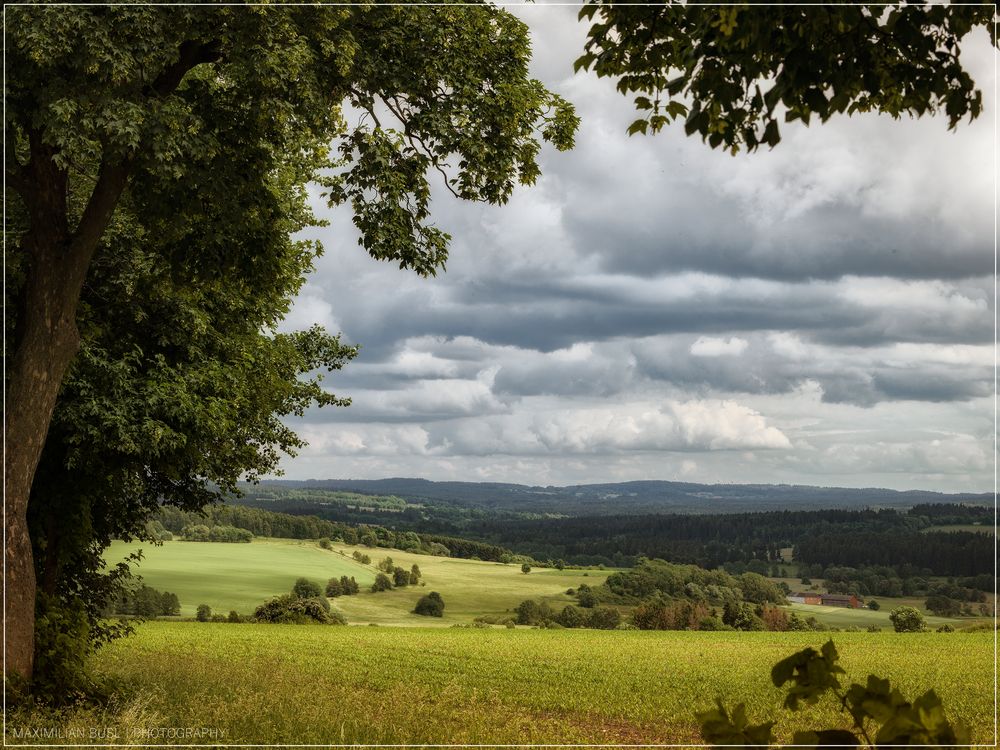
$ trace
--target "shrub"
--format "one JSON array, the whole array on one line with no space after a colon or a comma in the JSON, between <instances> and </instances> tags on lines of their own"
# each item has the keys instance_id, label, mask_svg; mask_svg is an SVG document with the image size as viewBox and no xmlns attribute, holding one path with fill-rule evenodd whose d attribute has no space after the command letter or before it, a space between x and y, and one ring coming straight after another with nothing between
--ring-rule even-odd
<instances>
[{"instance_id":1,"label":"shrub","mask_svg":"<svg viewBox=\"0 0 1000 750\"><path fill-rule=\"evenodd\" d=\"M420 598L416 604L414 611L415 614L426 616L442 617L445 605L439 593L433 591L428 594Z\"/></svg>"},{"instance_id":2,"label":"shrub","mask_svg":"<svg viewBox=\"0 0 1000 750\"><path fill-rule=\"evenodd\" d=\"M528 563L523 563L521 566L521 572L525 574L531 573L530 572L532 568Z\"/></svg>"},{"instance_id":3,"label":"shrub","mask_svg":"<svg viewBox=\"0 0 1000 750\"><path fill-rule=\"evenodd\" d=\"M528 625L537 625L552 617L552 612L548 605L544 603L540 603L533 600L524 600L516 609L516 620L517 624Z\"/></svg>"},{"instance_id":4,"label":"shrub","mask_svg":"<svg viewBox=\"0 0 1000 750\"><path fill-rule=\"evenodd\" d=\"M304 577L300 577L296 581L292 588L292 595L299 599L308 599L321 596L321 590L318 584Z\"/></svg>"},{"instance_id":5,"label":"shrub","mask_svg":"<svg viewBox=\"0 0 1000 750\"><path fill-rule=\"evenodd\" d=\"M340 583L343 595L351 595L358 594L360 589L359 585L353 576L349 578L346 576L341 576Z\"/></svg>"},{"instance_id":6,"label":"shrub","mask_svg":"<svg viewBox=\"0 0 1000 750\"><path fill-rule=\"evenodd\" d=\"M572 605L568 605L556 616L556 621L564 627L569 628L585 627L587 620L587 616L577 607Z\"/></svg>"},{"instance_id":7,"label":"shrub","mask_svg":"<svg viewBox=\"0 0 1000 750\"><path fill-rule=\"evenodd\" d=\"M341 580L332 577L327 583L325 591L325 595L328 597L337 597L343 595L344 592Z\"/></svg>"},{"instance_id":8,"label":"shrub","mask_svg":"<svg viewBox=\"0 0 1000 750\"><path fill-rule=\"evenodd\" d=\"M621 621L621 616L617 609L607 607L596 607L591 611L587 621L587 628L610 630L617 628Z\"/></svg>"},{"instance_id":9,"label":"shrub","mask_svg":"<svg viewBox=\"0 0 1000 750\"><path fill-rule=\"evenodd\" d=\"M375 580L370 589L372 593L376 593L392 589L392 583L388 577L383 573L376 574Z\"/></svg>"},{"instance_id":10,"label":"shrub","mask_svg":"<svg viewBox=\"0 0 1000 750\"><path fill-rule=\"evenodd\" d=\"M332 549L332 541L328 538L321 538L319 541L319 546L324 549L328 550Z\"/></svg>"},{"instance_id":11,"label":"shrub","mask_svg":"<svg viewBox=\"0 0 1000 750\"><path fill-rule=\"evenodd\" d=\"M410 571L410 579L409 584L416 585L420 580L421 576L421 572L417 564L412 564Z\"/></svg>"},{"instance_id":12,"label":"shrub","mask_svg":"<svg viewBox=\"0 0 1000 750\"><path fill-rule=\"evenodd\" d=\"M243 617L238 613L234 610L231 610L226 620L231 623L239 623L243 622Z\"/></svg>"},{"instance_id":13,"label":"shrub","mask_svg":"<svg viewBox=\"0 0 1000 750\"><path fill-rule=\"evenodd\" d=\"M346 624L343 616L338 613L329 611L329 603L322 597L302 599L290 594L273 598L256 608L253 618L259 622L301 624L312 622L324 624Z\"/></svg>"},{"instance_id":14,"label":"shrub","mask_svg":"<svg viewBox=\"0 0 1000 750\"><path fill-rule=\"evenodd\" d=\"M872 599L866 604L867 608L873 611L877 611L880 610L881 606L877 600Z\"/></svg>"},{"instance_id":15,"label":"shrub","mask_svg":"<svg viewBox=\"0 0 1000 750\"><path fill-rule=\"evenodd\" d=\"M409 585L410 581L410 573L401 567L395 567L393 570L393 584L397 587L404 587Z\"/></svg>"},{"instance_id":16,"label":"shrub","mask_svg":"<svg viewBox=\"0 0 1000 750\"><path fill-rule=\"evenodd\" d=\"M919 632L924 630L924 617L917 609L907 606L902 606L895 609L890 612L890 619L896 632Z\"/></svg>"},{"instance_id":17,"label":"shrub","mask_svg":"<svg viewBox=\"0 0 1000 750\"><path fill-rule=\"evenodd\" d=\"M352 553L352 557L361 564L367 565L371 563L371 559L369 555L362 553L356 550Z\"/></svg>"},{"instance_id":18,"label":"shrub","mask_svg":"<svg viewBox=\"0 0 1000 750\"><path fill-rule=\"evenodd\" d=\"M210 620L212 612L208 604L199 604L196 610L196 620L200 622L206 622Z\"/></svg>"},{"instance_id":19,"label":"shrub","mask_svg":"<svg viewBox=\"0 0 1000 750\"><path fill-rule=\"evenodd\" d=\"M70 702L82 697L91 683L87 671L87 659L92 650L91 630L84 604L79 598L70 603L61 602L54 597L39 593L36 603L35 642L35 658L33 679L31 687L33 700L59 705Z\"/></svg>"},{"instance_id":20,"label":"shrub","mask_svg":"<svg viewBox=\"0 0 1000 750\"><path fill-rule=\"evenodd\" d=\"M395 566L393 561L391 557L387 556L377 565L378 569L386 573L392 573Z\"/></svg>"}]
</instances>

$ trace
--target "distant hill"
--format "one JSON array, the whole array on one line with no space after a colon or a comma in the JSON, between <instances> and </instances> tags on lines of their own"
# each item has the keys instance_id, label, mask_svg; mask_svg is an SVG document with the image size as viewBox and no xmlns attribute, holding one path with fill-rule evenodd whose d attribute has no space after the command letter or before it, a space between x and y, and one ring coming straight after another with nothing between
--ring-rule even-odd
<instances>
[{"instance_id":1,"label":"distant hill","mask_svg":"<svg viewBox=\"0 0 1000 750\"><path fill-rule=\"evenodd\" d=\"M432 502L518 513L566 515L611 515L653 513L722 513L793 509L798 510L838 508L906 508L925 503L959 503L993 505L993 495L988 493L943 493L927 491L899 491L876 488L858 489L797 485L737 484L702 484L656 480L565 486L530 486L515 484L446 481L442 482L413 478L389 478L376 480L311 479L307 480L266 480L261 485L296 489L310 488L403 498L411 503Z\"/></svg>"}]
</instances>

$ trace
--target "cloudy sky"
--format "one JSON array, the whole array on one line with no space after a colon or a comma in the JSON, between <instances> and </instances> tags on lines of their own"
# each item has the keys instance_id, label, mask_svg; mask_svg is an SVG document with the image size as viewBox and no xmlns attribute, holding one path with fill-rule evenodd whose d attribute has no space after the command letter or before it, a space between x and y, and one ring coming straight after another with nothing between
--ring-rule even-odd
<instances>
[{"instance_id":1,"label":"cloudy sky","mask_svg":"<svg viewBox=\"0 0 1000 750\"><path fill-rule=\"evenodd\" d=\"M986 34L976 36L962 53L987 99L983 117L950 133L943 118L897 121L876 115L837 119L819 127L786 126L777 149L731 158L670 127L656 137L625 136L634 111L609 81L571 70L586 35L572 8L537 5L512 9L533 29L535 75L574 103L583 122L573 152L542 151L543 178L501 208L461 203L439 190L434 205L435 222L454 236L447 272L430 281L370 259L359 247L349 214L316 205L332 226L314 232L327 249L287 320L288 329L320 323L362 347L360 358L327 381L334 392L354 398L350 408L317 410L292 423L311 445L283 467L289 478L376 478L394 476L549 484L659 479L711 482L755 482L987 491L993 485L994 177L994 59Z\"/></svg>"}]
</instances>

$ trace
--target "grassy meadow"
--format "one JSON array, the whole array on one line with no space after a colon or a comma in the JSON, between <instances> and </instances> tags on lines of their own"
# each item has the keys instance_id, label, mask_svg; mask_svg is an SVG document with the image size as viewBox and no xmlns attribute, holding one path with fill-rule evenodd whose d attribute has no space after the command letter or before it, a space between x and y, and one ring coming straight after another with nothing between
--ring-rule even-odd
<instances>
[{"instance_id":1,"label":"grassy meadow","mask_svg":"<svg viewBox=\"0 0 1000 750\"><path fill-rule=\"evenodd\" d=\"M143 559L135 568L146 584L179 595L182 616L193 616L198 604L208 604L214 612L252 614L255 607L271 597L289 592L297 577L306 577L324 586L330 577L354 576L363 589L361 594L331 600L334 608L342 612L350 624L411 625L447 625L470 621L480 615L505 615L526 598L542 599L559 608L576 601L564 592L583 583L599 586L612 571L536 569L525 575L519 565L412 554L396 550L334 545L332 550L322 550L315 541L257 538L246 544L172 541L159 546L142 545ZM367 591L377 572L375 564L388 555L401 567L419 566L425 584L372 594ZM443 618L429 618L411 614L417 599L430 591L440 592L446 604ZM108 562L116 562L137 547L116 541L105 555ZM350 556L356 549L372 557L372 565L361 565Z\"/></svg>"},{"instance_id":2,"label":"grassy meadow","mask_svg":"<svg viewBox=\"0 0 1000 750\"><path fill-rule=\"evenodd\" d=\"M689 632L295 626L155 621L140 625L135 636L100 650L92 663L96 673L109 684L119 686L116 700L109 709L79 709L58 715L10 714L7 729L44 726L68 736L94 726L110 727L116 738L135 741L137 731L158 727L203 727L217 730L215 737L157 742L390 744L453 743L698 743L694 711L709 708L717 694L731 704L745 700L751 720L782 716L776 730L786 741L793 728L847 723L829 700L796 714L795 727L778 711L783 694L769 683L769 668L781 658L808 645L819 646L828 637L821 633ZM942 697L948 714L970 725L976 743L993 743L993 636L991 632L942 634L834 633L849 679L862 680L870 671L892 678L910 698L932 686Z\"/></svg>"}]
</instances>

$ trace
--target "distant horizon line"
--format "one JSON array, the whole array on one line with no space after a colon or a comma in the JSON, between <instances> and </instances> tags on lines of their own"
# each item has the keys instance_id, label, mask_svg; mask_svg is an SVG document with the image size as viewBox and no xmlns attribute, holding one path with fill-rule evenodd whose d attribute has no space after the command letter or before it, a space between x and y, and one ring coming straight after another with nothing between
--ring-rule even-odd
<instances>
[{"instance_id":1,"label":"distant horizon line","mask_svg":"<svg viewBox=\"0 0 1000 750\"><path fill-rule=\"evenodd\" d=\"M817 485L782 482L772 483L750 482L702 482L673 479L640 479L600 482L585 482L566 484L525 484L520 482L449 479L430 479L414 476L392 476L377 478L348 478L336 477L297 479L278 476L261 478L257 483L276 482L360 482L415 481L443 484L503 485L533 488L549 488L566 489L576 487L611 486L644 483L682 484L709 487L719 486L734 487L779 487L819 489L826 490L871 491L891 492L900 494L913 493L924 493L942 495L985 495L992 496L995 502L997 493L993 490L971 491L949 491L915 488L903 490L877 486L849 487L838 485ZM243 484L254 484L244 480Z\"/></svg>"}]
</instances>

